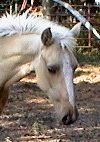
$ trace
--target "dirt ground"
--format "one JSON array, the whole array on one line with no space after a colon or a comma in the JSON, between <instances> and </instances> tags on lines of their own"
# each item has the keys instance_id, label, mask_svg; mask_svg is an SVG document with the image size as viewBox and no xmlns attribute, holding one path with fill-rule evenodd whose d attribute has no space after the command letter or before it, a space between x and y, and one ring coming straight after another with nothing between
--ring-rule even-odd
<instances>
[{"instance_id":1,"label":"dirt ground","mask_svg":"<svg viewBox=\"0 0 100 142\"><path fill-rule=\"evenodd\" d=\"M59 124L55 118L54 109L53 111L53 106L50 102L45 94L38 88L36 84L33 84L34 80L32 79L32 75L28 77L13 85L10 90L10 94L8 102L5 108L4 112L0 117L0 142L100 142L100 67L89 66L85 65L80 68L77 69L76 72L74 80L75 86L76 102L78 107L79 113L79 117L77 121L73 124L67 126L59 125Z\"/></svg>"}]
</instances>

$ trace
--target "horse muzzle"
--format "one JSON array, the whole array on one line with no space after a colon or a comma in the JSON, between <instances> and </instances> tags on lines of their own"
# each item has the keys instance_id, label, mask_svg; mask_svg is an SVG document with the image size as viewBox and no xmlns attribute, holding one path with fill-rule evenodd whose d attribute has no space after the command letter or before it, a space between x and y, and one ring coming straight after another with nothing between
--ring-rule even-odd
<instances>
[{"instance_id":1,"label":"horse muzzle","mask_svg":"<svg viewBox=\"0 0 100 142\"><path fill-rule=\"evenodd\" d=\"M62 119L62 123L65 125L68 125L73 123L77 120L79 113L78 115L78 111L76 107L75 108L73 111L69 111Z\"/></svg>"}]
</instances>

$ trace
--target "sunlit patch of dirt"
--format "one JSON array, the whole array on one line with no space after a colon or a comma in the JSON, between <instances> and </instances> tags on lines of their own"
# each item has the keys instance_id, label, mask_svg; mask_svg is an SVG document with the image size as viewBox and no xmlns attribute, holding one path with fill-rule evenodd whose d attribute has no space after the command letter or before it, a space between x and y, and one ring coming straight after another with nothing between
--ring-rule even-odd
<instances>
[{"instance_id":1,"label":"sunlit patch of dirt","mask_svg":"<svg viewBox=\"0 0 100 142\"><path fill-rule=\"evenodd\" d=\"M77 69L75 74L74 85L75 83L75 88L76 100L79 112L79 116L78 120L74 123L70 125L66 126L60 125L55 118L54 110L53 106L48 99L47 95L39 89L35 83L36 81L33 73L29 76L28 76L19 82L13 85L10 89L10 94L8 102L5 108L4 112L0 117L0 142L99 142L100 138L100 67L88 66L82 66Z\"/></svg>"},{"instance_id":2,"label":"sunlit patch of dirt","mask_svg":"<svg viewBox=\"0 0 100 142\"><path fill-rule=\"evenodd\" d=\"M74 81L75 83L79 83L84 81L85 82L93 83L100 82L100 67L97 67L89 65L87 66L85 66L77 68Z\"/></svg>"}]
</instances>

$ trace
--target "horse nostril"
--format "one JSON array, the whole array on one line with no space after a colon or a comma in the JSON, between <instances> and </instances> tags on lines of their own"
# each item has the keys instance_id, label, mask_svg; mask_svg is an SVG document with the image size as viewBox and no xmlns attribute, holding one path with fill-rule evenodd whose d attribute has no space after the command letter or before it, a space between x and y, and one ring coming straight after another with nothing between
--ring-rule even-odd
<instances>
[{"instance_id":1,"label":"horse nostril","mask_svg":"<svg viewBox=\"0 0 100 142\"><path fill-rule=\"evenodd\" d=\"M62 119L62 121L64 125L68 125L71 124L77 120L78 116L78 112L76 108L75 109L75 110L72 114L69 110L69 113L65 115Z\"/></svg>"},{"instance_id":2,"label":"horse nostril","mask_svg":"<svg viewBox=\"0 0 100 142\"><path fill-rule=\"evenodd\" d=\"M65 115L62 119L63 124L66 125L70 124L71 123L71 119L70 115Z\"/></svg>"}]
</instances>

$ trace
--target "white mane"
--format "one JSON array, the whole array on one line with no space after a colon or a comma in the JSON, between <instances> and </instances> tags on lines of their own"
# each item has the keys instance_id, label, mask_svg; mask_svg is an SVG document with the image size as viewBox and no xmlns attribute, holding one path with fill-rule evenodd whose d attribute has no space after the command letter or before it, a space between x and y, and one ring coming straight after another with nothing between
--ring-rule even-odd
<instances>
[{"instance_id":1,"label":"white mane","mask_svg":"<svg viewBox=\"0 0 100 142\"><path fill-rule=\"evenodd\" d=\"M0 36L2 37L6 36L10 36L16 34L20 32L21 33L26 33L24 32L31 33L37 33L41 34L46 28L50 27L53 35L53 37L57 38L59 40L62 47L63 49L66 46L69 50L73 50L74 46L75 48L76 42L76 41L69 29L63 26L61 26L55 23L45 19L41 17L37 17L32 14L33 15L27 16L27 14L25 13L21 15L19 16L20 15L15 16L17 15L8 15L10 14L4 15L4 16L0 18Z\"/></svg>"}]
</instances>

